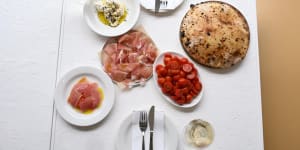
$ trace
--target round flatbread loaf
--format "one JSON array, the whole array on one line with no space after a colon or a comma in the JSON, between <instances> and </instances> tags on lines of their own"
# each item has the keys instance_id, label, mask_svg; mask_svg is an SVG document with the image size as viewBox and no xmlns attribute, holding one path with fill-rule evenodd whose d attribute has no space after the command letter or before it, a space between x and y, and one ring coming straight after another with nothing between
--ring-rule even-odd
<instances>
[{"instance_id":1,"label":"round flatbread loaf","mask_svg":"<svg viewBox=\"0 0 300 150\"><path fill-rule=\"evenodd\" d=\"M245 57L249 46L250 34L248 25L246 20L242 14L235 8L227 3L214 1L209 1L190 5L190 9L186 14L181 23L180 30L180 37L181 43L183 47L190 57L199 63L210 67L217 68L226 68L230 67L239 62Z\"/></svg>"}]
</instances>

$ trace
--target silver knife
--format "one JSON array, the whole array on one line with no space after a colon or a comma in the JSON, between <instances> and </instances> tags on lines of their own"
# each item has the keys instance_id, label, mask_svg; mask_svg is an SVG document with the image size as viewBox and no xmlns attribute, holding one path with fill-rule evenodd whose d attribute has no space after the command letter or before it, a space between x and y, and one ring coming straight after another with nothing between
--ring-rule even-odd
<instances>
[{"instance_id":1,"label":"silver knife","mask_svg":"<svg viewBox=\"0 0 300 150\"><path fill-rule=\"evenodd\" d=\"M155 111L155 106L152 106L149 113L149 118L150 132L150 141L149 150L153 150L153 139L154 125Z\"/></svg>"},{"instance_id":2,"label":"silver knife","mask_svg":"<svg viewBox=\"0 0 300 150\"><path fill-rule=\"evenodd\" d=\"M160 6L160 0L155 0L155 12L156 14L159 10Z\"/></svg>"}]
</instances>

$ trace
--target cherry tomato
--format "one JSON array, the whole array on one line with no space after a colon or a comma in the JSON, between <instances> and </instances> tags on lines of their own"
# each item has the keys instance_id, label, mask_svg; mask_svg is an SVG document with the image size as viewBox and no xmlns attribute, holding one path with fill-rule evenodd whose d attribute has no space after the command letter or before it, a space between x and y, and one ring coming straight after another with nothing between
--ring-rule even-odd
<instances>
[{"instance_id":1,"label":"cherry tomato","mask_svg":"<svg viewBox=\"0 0 300 150\"><path fill-rule=\"evenodd\" d=\"M161 69L160 67L157 71L157 73L159 77L163 77L167 75L168 73L168 72L163 66Z\"/></svg>"},{"instance_id":2,"label":"cherry tomato","mask_svg":"<svg viewBox=\"0 0 300 150\"><path fill-rule=\"evenodd\" d=\"M171 78L173 77L167 76L165 77L166 81L171 82L172 82L173 79Z\"/></svg>"},{"instance_id":3,"label":"cherry tomato","mask_svg":"<svg viewBox=\"0 0 300 150\"><path fill-rule=\"evenodd\" d=\"M180 60L177 56L173 55L172 58L173 61L175 61L179 62Z\"/></svg>"},{"instance_id":4,"label":"cherry tomato","mask_svg":"<svg viewBox=\"0 0 300 150\"><path fill-rule=\"evenodd\" d=\"M173 75L173 80L177 81L178 80L182 77L179 75L175 75L174 77Z\"/></svg>"},{"instance_id":5,"label":"cherry tomato","mask_svg":"<svg viewBox=\"0 0 300 150\"><path fill-rule=\"evenodd\" d=\"M170 96L170 98L174 101L175 101L179 98L175 96L174 96Z\"/></svg>"},{"instance_id":6,"label":"cherry tomato","mask_svg":"<svg viewBox=\"0 0 300 150\"><path fill-rule=\"evenodd\" d=\"M183 95L183 91L180 89L175 89L175 96L180 97L184 96Z\"/></svg>"},{"instance_id":7,"label":"cherry tomato","mask_svg":"<svg viewBox=\"0 0 300 150\"><path fill-rule=\"evenodd\" d=\"M169 64L170 60L171 62L171 57L164 57L164 63L165 65Z\"/></svg>"},{"instance_id":8,"label":"cherry tomato","mask_svg":"<svg viewBox=\"0 0 300 150\"><path fill-rule=\"evenodd\" d=\"M181 105L185 104L185 100L180 100L182 99L175 101L177 104Z\"/></svg>"},{"instance_id":9,"label":"cherry tomato","mask_svg":"<svg viewBox=\"0 0 300 150\"><path fill-rule=\"evenodd\" d=\"M161 85L161 88L166 80L165 78L161 77L159 78L158 79L158 83L160 87Z\"/></svg>"},{"instance_id":10,"label":"cherry tomato","mask_svg":"<svg viewBox=\"0 0 300 150\"><path fill-rule=\"evenodd\" d=\"M195 81L194 86L197 91L201 91L202 90L202 86L200 82L196 82Z\"/></svg>"},{"instance_id":11,"label":"cherry tomato","mask_svg":"<svg viewBox=\"0 0 300 150\"><path fill-rule=\"evenodd\" d=\"M173 87L173 84L171 82L167 81L166 81L163 86L163 90L164 89L168 92L172 91Z\"/></svg>"},{"instance_id":12,"label":"cherry tomato","mask_svg":"<svg viewBox=\"0 0 300 150\"><path fill-rule=\"evenodd\" d=\"M167 67L170 69L175 70L179 70L180 68L180 63L178 61L172 60L168 63Z\"/></svg>"},{"instance_id":13,"label":"cherry tomato","mask_svg":"<svg viewBox=\"0 0 300 150\"><path fill-rule=\"evenodd\" d=\"M187 75L187 78L191 80L195 78L196 77L196 73L194 71L192 72L191 73Z\"/></svg>"},{"instance_id":14,"label":"cherry tomato","mask_svg":"<svg viewBox=\"0 0 300 150\"><path fill-rule=\"evenodd\" d=\"M186 95L189 93L189 89L186 87L182 89L183 94Z\"/></svg>"},{"instance_id":15,"label":"cherry tomato","mask_svg":"<svg viewBox=\"0 0 300 150\"><path fill-rule=\"evenodd\" d=\"M182 69L184 72L188 73L192 71L193 70L193 66L189 63L185 63L187 64L183 64Z\"/></svg>"},{"instance_id":16,"label":"cherry tomato","mask_svg":"<svg viewBox=\"0 0 300 150\"><path fill-rule=\"evenodd\" d=\"M186 58L181 58L180 61L182 64L188 63L188 59Z\"/></svg>"},{"instance_id":17,"label":"cherry tomato","mask_svg":"<svg viewBox=\"0 0 300 150\"><path fill-rule=\"evenodd\" d=\"M177 83L178 83L178 86L181 87L185 87L188 83L188 81L184 78L180 78Z\"/></svg>"},{"instance_id":18,"label":"cherry tomato","mask_svg":"<svg viewBox=\"0 0 300 150\"><path fill-rule=\"evenodd\" d=\"M168 72L167 74L170 76L173 76L179 74L180 72L180 70L168 69L167 73Z\"/></svg>"},{"instance_id":19,"label":"cherry tomato","mask_svg":"<svg viewBox=\"0 0 300 150\"><path fill-rule=\"evenodd\" d=\"M169 95L168 91L166 89L162 88L161 87L162 92L167 95Z\"/></svg>"},{"instance_id":20,"label":"cherry tomato","mask_svg":"<svg viewBox=\"0 0 300 150\"><path fill-rule=\"evenodd\" d=\"M155 69L156 71L156 72L161 69L165 67L164 66L160 64L158 65L157 65Z\"/></svg>"},{"instance_id":21,"label":"cherry tomato","mask_svg":"<svg viewBox=\"0 0 300 150\"><path fill-rule=\"evenodd\" d=\"M196 96L201 92L194 87L193 89L192 87L192 92L195 93Z\"/></svg>"},{"instance_id":22,"label":"cherry tomato","mask_svg":"<svg viewBox=\"0 0 300 150\"><path fill-rule=\"evenodd\" d=\"M172 58L172 54L171 53L167 53L163 56L166 57Z\"/></svg>"},{"instance_id":23,"label":"cherry tomato","mask_svg":"<svg viewBox=\"0 0 300 150\"><path fill-rule=\"evenodd\" d=\"M189 96L190 94L193 98L197 96L197 94L192 91L190 91Z\"/></svg>"},{"instance_id":24,"label":"cherry tomato","mask_svg":"<svg viewBox=\"0 0 300 150\"><path fill-rule=\"evenodd\" d=\"M186 77L186 73L184 71L180 71L180 73L179 73L181 77L185 78Z\"/></svg>"},{"instance_id":25,"label":"cherry tomato","mask_svg":"<svg viewBox=\"0 0 300 150\"><path fill-rule=\"evenodd\" d=\"M189 103L192 101L193 97L192 95L188 94L186 97L186 102Z\"/></svg>"}]
</instances>

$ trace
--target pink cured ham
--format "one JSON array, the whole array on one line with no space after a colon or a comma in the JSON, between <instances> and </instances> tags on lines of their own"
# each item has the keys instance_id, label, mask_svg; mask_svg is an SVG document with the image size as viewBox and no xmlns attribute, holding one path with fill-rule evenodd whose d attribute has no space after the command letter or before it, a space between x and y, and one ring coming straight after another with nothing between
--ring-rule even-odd
<instances>
[{"instance_id":1,"label":"pink cured ham","mask_svg":"<svg viewBox=\"0 0 300 150\"><path fill-rule=\"evenodd\" d=\"M85 76L72 88L70 95L68 99L68 103L72 105L74 108L78 109L83 112L90 110L93 110L99 106L101 101L101 94L98 89L98 85L95 83L89 83Z\"/></svg>"},{"instance_id":2,"label":"pink cured ham","mask_svg":"<svg viewBox=\"0 0 300 150\"><path fill-rule=\"evenodd\" d=\"M106 44L103 49L101 55L101 60L105 70L112 79L114 81L118 83L122 83L126 85L131 82L135 82L144 81L148 79L152 76L152 67L155 60L158 54L158 50L153 42L145 33L138 31L133 30L119 37L110 39Z\"/></svg>"}]
</instances>

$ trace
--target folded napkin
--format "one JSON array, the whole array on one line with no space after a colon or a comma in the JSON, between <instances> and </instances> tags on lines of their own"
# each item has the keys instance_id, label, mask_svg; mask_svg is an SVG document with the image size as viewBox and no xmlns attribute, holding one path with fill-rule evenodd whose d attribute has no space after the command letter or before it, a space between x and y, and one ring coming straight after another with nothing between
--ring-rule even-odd
<instances>
[{"instance_id":1,"label":"folded napkin","mask_svg":"<svg viewBox=\"0 0 300 150\"><path fill-rule=\"evenodd\" d=\"M178 2L183 0L168 0L168 5L165 5L161 4L160 6L160 10L168 10L175 9L176 7L176 5L179 5L177 4L181 2ZM151 9L154 10L155 8L155 0L140 0L141 5L147 9Z\"/></svg>"},{"instance_id":2,"label":"folded napkin","mask_svg":"<svg viewBox=\"0 0 300 150\"><path fill-rule=\"evenodd\" d=\"M155 116L153 141L153 149L156 150L164 150L164 113L161 111L155 111ZM139 127L139 121L140 111L134 111L132 114L132 125L131 129L132 135L132 150L141 150L142 148L142 133ZM150 136L150 134L149 129L150 131L149 123L146 131L145 134L145 149L148 150L149 150Z\"/></svg>"}]
</instances>

